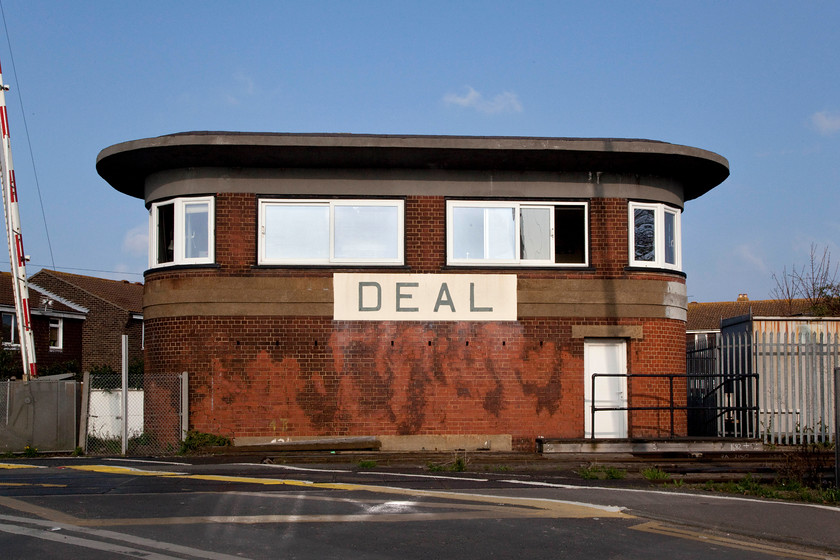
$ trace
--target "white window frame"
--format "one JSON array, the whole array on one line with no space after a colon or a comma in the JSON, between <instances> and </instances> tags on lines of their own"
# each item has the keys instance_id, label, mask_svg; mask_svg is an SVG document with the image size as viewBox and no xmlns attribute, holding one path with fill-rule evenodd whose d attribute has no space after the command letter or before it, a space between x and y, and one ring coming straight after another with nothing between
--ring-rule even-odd
<instances>
[{"instance_id":1,"label":"white window frame","mask_svg":"<svg viewBox=\"0 0 840 560\"><path fill-rule=\"evenodd\" d=\"M681 209L663 203L631 202L628 205L628 246L630 266L639 267L665 269L682 271L681 233ZM654 212L654 260L636 260L635 219L635 210L650 210ZM674 263L666 263L665 214L674 215Z\"/></svg>"},{"instance_id":2,"label":"white window frame","mask_svg":"<svg viewBox=\"0 0 840 560\"><path fill-rule=\"evenodd\" d=\"M446 209L447 237L447 264L454 266L502 266L584 268L589 267L590 257L589 204L585 201L498 201L476 200L447 200ZM508 208L513 209L514 217L514 241L515 253L513 259L496 259L484 258L476 259L456 258L454 248L455 244L454 215L454 208ZM553 258L555 254L555 215L554 208L559 206L582 207L584 211L584 240L583 244L584 256L583 263L557 263ZM543 208L550 209L550 248L549 253L552 257L548 259L522 259L521 254L521 208ZM488 241L487 230L489 225L485 214L485 255Z\"/></svg>"},{"instance_id":3,"label":"white window frame","mask_svg":"<svg viewBox=\"0 0 840 560\"><path fill-rule=\"evenodd\" d=\"M215 260L215 236L214 197L190 197L170 199L154 203L150 206L149 227L149 268L155 268L182 265L213 264ZM208 249L206 257L186 257L186 246L184 233L186 206L190 204L202 204L206 204L208 209ZM173 204L173 261L158 262L158 228L159 208Z\"/></svg>"},{"instance_id":4,"label":"white window frame","mask_svg":"<svg viewBox=\"0 0 840 560\"><path fill-rule=\"evenodd\" d=\"M49 350L58 350L63 349L63 318L49 318L49 327L50 333L54 327L57 328L58 332L55 345L51 344L49 346Z\"/></svg>"},{"instance_id":5,"label":"white window frame","mask_svg":"<svg viewBox=\"0 0 840 560\"><path fill-rule=\"evenodd\" d=\"M376 266L401 266L405 263L404 250L405 208L404 200L400 199L281 199L263 198L259 200L258 217L258 265L312 265L341 266L345 265ZM329 252L327 258L267 258L266 253L266 209L272 206L292 207L297 206L321 206L329 209ZM397 253L394 258L340 258L335 256L335 236L336 232L335 219L335 208L353 206L378 207L392 207L397 209L396 242Z\"/></svg>"},{"instance_id":6,"label":"white window frame","mask_svg":"<svg viewBox=\"0 0 840 560\"><path fill-rule=\"evenodd\" d=\"M19 334L17 330L17 318L15 313L7 312L3 312L2 317L9 316L12 318L12 322L10 331L11 341L3 340L3 346L8 347L19 347Z\"/></svg>"}]
</instances>

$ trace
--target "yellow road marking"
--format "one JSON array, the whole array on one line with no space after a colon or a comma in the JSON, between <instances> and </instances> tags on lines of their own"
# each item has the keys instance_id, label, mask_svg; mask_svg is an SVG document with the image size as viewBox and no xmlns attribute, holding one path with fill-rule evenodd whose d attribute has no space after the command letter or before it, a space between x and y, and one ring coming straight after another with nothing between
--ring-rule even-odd
<instances>
[{"instance_id":1,"label":"yellow road marking","mask_svg":"<svg viewBox=\"0 0 840 560\"><path fill-rule=\"evenodd\" d=\"M701 542L712 545L717 545L742 550L771 554L778 556L803 560L823 560L827 558L825 554L811 553L801 550L797 550L741 539L721 536L662 524L658 522L647 522L630 528L644 532Z\"/></svg>"},{"instance_id":2,"label":"yellow road marking","mask_svg":"<svg viewBox=\"0 0 840 560\"><path fill-rule=\"evenodd\" d=\"M140 476L164 476L179 475L183 473L159 471L152 471L127 467L123 467L104 465L79 465L77 466L67 466L68 469L94 472L110 474L120 474Z\"/></svg>"},{"instance_id":3,"label":"yellow road marking","mask_svg":"<svg viewBox=\"0 0 840 560\"><path fill-rule=\"evenodd\" d=\"M0 482L0 487L33 487L56 488L65 488L68 486L65 484L59 484L37 483L12 483Z\"/></svg>"},{"instance_id":4,"label":"yellow road marking","mask_svg":"<svg viewBox=\"0 0 840 560\"><path fill-rule=\"evenodd\" d=\"M0 463L0 469L13 469L42 468L46 467L35 465L24 464L14 463Z\"/></svg>"},{"instance_id":5,"label":"yellow road marking","mask_svg":"<svg viewBox=\"0 0 840 560\"><path fill-rule=\"evenodd\" d=\"M338 483L319 483L289 479L266 478L218 475L195 475L163 471L152 471L126 467L98 465L68 467L69 468L100 473L143 476L158 476L164 478L173 478L222 482L230 482L261 485L282 485L321 489L366 492L382 494L394 494L402 496L423 497L480 504L486 504L481 508L488 511L487 504L501 507L516 508L516 516L524 516L563 518L633 518L633 516L621 512L619 508L612 508L566 501L524 498L512 498L490 495L465 494L454 492L427 490L418 490L370 485ZM372 515L365 515L364 519L371 520ZM500 516L500 512L496 510L495 517ZM295 520L301 520L302 516L297 516ZM405 516L399 518L409 520ZM409 514L397 514L403 516Z\"/></svg>"}]
</instances>

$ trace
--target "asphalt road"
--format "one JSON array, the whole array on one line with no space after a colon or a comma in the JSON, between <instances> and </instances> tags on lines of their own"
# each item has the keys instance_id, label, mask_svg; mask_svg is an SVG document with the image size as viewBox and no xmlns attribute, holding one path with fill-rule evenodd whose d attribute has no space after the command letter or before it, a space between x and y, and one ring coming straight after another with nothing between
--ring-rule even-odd
<instances>
[{"instance_id":1,"label":"asphalt road","mask_svg":"<svg viewBox=\"0 0 840 560\"><path fill-rule=\"evenodd\" d=\"M840 509L704 494L687 494L655 488L581 484L538 473L430 473L414 469L361 471L328 465L198 464L176 461L150 461L64 458L8 461L0 464L0 549L2 558L140 558L159 559L302 558L424 559L429 558L666 558L695 559L840 558Z\"/></svg>"}]
</instances>

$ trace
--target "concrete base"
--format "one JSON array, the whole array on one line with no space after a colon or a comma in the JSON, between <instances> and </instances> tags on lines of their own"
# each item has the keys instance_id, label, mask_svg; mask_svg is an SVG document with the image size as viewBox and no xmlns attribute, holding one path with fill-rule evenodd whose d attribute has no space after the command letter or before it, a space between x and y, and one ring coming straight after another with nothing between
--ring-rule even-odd
<instances>
[{"instance_id":1,"label":"concrete base","mask_svg":"<svg viewBox=\"0 0 840 560\"><path fill-rule=\"evenodd\" d=\"M326 449L377 449L384 452L399 451L453 451L460 450L473 451L482 450L487 451L508 452L512 451L512 437L508 434L476 434L472 435L424 435L390 436L322 437L315 436L267 437L239 437L234 439L234 447L247 447L268 446L293 449L307 448L309 450Z\"/></svg>"},{"instance_id":2,"label":"concrete base","mask_svg":"<svg viewBox=\"0 0 840 560\"><path fill-rule=\"evenodd\" d=\"M762 442L755 440L723 440L717 439L701 440L588 440L538 440L538 446L543 454L562 453L626 453L630 454L655 453L680 453L691 454L714 453L747 453L764 451L765 447Z\"/></svg>"},{"instance_id":3,"label":"concrete base","mask_svg":"<svg viewBox=\"0 0 840 560\"><path fill-rule=\"evenodd\" d=\"M453 451L458 450L475 451L479 450L507 452L512 451L512 437L508 434L480 435L421 435L399 436L378 436L382 444L381 451Z\"/></svg>"}]
</instances>

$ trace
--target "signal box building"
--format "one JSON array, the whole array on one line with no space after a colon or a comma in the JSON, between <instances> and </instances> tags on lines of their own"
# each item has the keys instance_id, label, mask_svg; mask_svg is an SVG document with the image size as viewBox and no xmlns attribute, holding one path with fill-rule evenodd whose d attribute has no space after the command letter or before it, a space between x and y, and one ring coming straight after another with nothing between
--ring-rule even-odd
<instances>
[{"instance_id":1,"label":"signal box building","mask_svg":"<svg viewBox=\"0 0 840 560\"><path fill-rule=\"evenodd\" d=\"M145 278L144 308L146 372L189 373L189 428L234 437L237 445L354 436L376 436L384 449L454 449L533 450L537 438L633 438L671 435L668 410L638 410L672 403L667 381L633 375L685 373L686 292L682 261L680 220L685 202L701 196L728 177L728 161L701 149L647 140L193 132L120 143L100 152L96 169L115 189L144 201L150 215L150 263ZM620 409L597 412L592 426L592 374L629 374L596 379L595 407ZM674 404L685 405L685 384L678 382ZM676 434L685 434L685 414L677 412Z\"/></svg>"}]
</instances>

